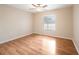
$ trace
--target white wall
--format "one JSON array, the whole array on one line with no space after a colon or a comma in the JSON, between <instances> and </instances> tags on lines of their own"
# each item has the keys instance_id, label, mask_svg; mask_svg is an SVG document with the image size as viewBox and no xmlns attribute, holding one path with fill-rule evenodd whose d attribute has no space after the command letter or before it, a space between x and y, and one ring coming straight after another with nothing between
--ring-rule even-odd
<instances>
[{"instance_id":1,"label":"white wall","mask_svg":"<svg viewBox=\"0 0 79 59\"><path fill-rule=\"evenodd\" d=\"M25 36L23 35L28 35L32 33L32 14L18 9L10 7L11 6L1 5L0 6L0 41L1 43L7 41L20 37Z\"/></svg>"},{"instance_id":2,"label":"white wall","mask_svg":"<svg viewBox=\"0 0 79 59\"><path fill-rule=\"evenodd\" d=\"M74 40L73 41L75 45L78 52L79 54L79 5L74 5L73 12L73 18L74 16L73 20L73 24L74 26L73 25L74 33Z\"/></svg>"},{"instance_id":3,"label":"white wall","mask_svg":"<svg viewBox=\"0 0 79 59\"><path fill-rule=\"evenodd\" d=\"M73 35L72 30L72 7L63 8L59 9L46 12L40 13L36 13L34 14L30 13L20 10L19 9L4 5L0 5L0 42L5 42L16 38L31 34L32 33L34 33L45 34L43 30L43 22L42 17L45 15L51 15L55 14L57 18L56 19L56 32L55 36L57 36L65 38L72 38L72 33Z\"/></svg>"},{"instance_id":4,"label":"white wall","mask_svg":"<svg viewBox=\"0 0 79 59\"><path fill-rule=\"evenodd\" d=\"M34 17L33 21L34 27L33 32L35 33L44 34L46 35L46 33L45 34L44 32L43 27L44 29L43 25L44 27L43 20L43 16L48 15L56 15L56 33L54 34L49 33L49 34L47 32L48 35L50 35L64 38L71 39L72 39L73 35L72 31L73 32L72 28L73 30L72 17L72 6L70 7L62 8L54 10L53 10L46 12L36 13L32 16Z\"/></svg>"}]
</instances>

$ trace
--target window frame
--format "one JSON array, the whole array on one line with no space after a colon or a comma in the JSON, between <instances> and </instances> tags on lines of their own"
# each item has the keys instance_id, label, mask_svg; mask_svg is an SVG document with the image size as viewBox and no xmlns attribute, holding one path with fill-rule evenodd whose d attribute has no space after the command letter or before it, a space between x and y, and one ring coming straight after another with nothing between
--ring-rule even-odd
<instances>
[{"instance_id":1,"label":"window frame","mask_svg":"<svg viewBox=\"0 0 79 59\"><path fill-rule=\"evenodd\" d=\"M51 16L51 20L52 19L54 19L55 23L51 23L49 24L44 22L44 26L43 24L44 28L44 31L54 31L55 33L56 29L56 15L47 15L46 16L45 15L43 19L45 22L45 17L49 17ZM53 18L53 17L54 17L55 18ZM51 24L51 25L50 26L50 24ZM50 28L51 27L53 28Z\"/></svg>"}]
</instances>

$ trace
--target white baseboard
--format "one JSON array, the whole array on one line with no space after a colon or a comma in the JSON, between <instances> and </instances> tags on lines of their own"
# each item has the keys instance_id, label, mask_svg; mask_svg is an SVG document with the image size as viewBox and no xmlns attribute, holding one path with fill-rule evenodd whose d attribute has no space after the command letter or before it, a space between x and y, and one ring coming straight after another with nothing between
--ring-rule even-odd
<instances>
[{"instance_id":1,"label":"white baseboard","mask_svg":"<svg viewBox=\"0 0 79 59\"><path fill-rule=\"evenodd\" d=\"M37 34L46 35L56 37L63 38L71 40L74 39L69 37L64 37L55 35L47 34L43 33L45 34L41 33L35 33Z\"/></svg>"},{"instance_id":2,"label":"white baseboard","mask_svg":"<svg viewBox=\"0 0 79 59\"><path fill-rule=\"evenodd\" d=\"M79 55L79 51L75 41L73 40L72 40L76 49Z\"/></svg>"},{"instance_id":3,"label":"white baseboard","mask_svg":"<svg viewBox=\"0 0 79 59\"><path fill-rule=\"evenodd\" d=\"M53 36L56 37L63 38L71 40L73 39L68 37L57 36Z\"/></svg>"},{"instance_id":4,"label":"white baseboard","mask_svg":"<svg viewBox=\"0 0 79 59\"><path fill-rule=\"evenodd\" d=\"M1 41L0 44L8 42L19 38L32 34L33 33L28 33L30 34L23 34L25 35L18 36L14 38L8 39L4 41Z\"/></svg>"}]
</instances>

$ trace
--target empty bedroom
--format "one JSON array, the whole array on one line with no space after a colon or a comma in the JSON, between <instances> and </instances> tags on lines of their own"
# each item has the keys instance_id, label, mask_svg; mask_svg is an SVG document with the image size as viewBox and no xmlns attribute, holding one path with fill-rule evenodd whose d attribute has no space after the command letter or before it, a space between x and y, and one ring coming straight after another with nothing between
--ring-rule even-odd
<instances>
[{"instance_id":1,"label":"empty bedroom","mask_svg":"<svg viewBox=\"0 0 79 59\"><path fill-rule=\"evenodd\" d=\"M78 4L74 5L76 4L0 4L0 55L78 55L79 53L79 29L78 24L79 26L79 19L78 21L79 17L78 15L79 13L79 6Z\"/></svg>"}]
</instances>

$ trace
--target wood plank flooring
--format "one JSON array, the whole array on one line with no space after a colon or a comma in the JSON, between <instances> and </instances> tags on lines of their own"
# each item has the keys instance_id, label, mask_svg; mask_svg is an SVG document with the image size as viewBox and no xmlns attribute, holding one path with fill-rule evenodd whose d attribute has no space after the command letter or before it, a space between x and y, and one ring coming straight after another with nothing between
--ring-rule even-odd
<instances>
[{"instance_id":1,"label":"wood plank flooring","mask_svg":"<svg viewBox=\"0 0 79 59\"><path fill-rule=\"evenodd\" d=\"M16 39L16 40L11 41L1 44L0 45L0 55L77 55L78 54L76 50L72 41L70 40L58 38L48 36L36 34L32 34L21 38Z\"/></svg>"}]
</instances>

